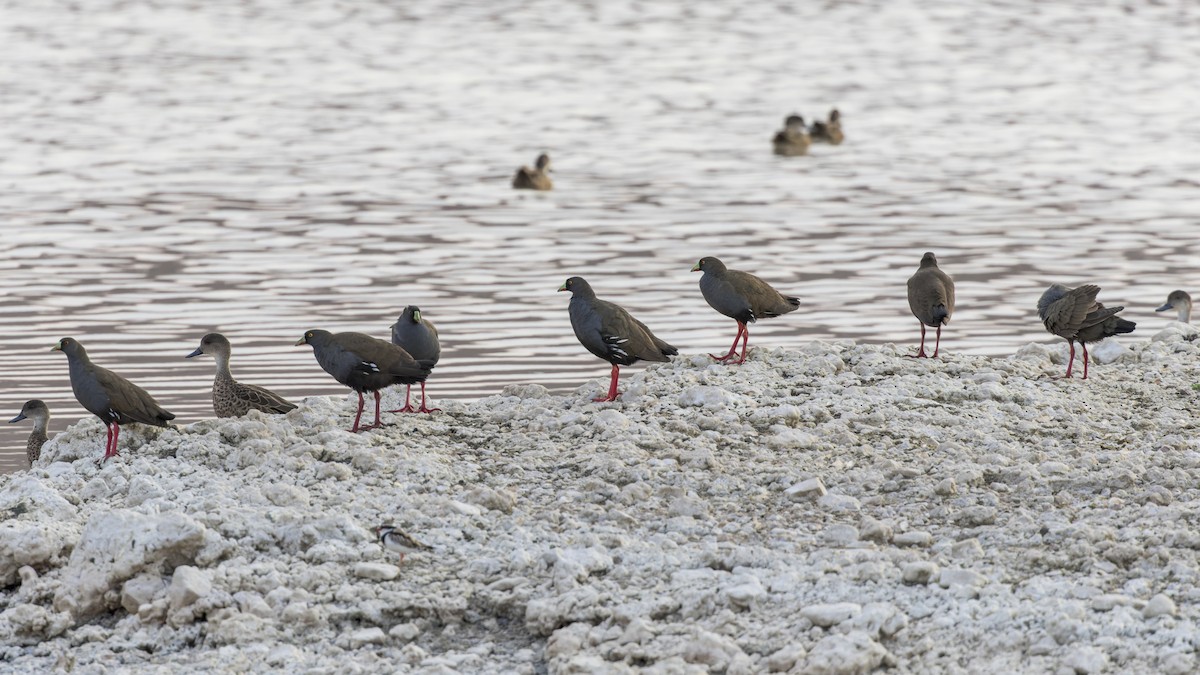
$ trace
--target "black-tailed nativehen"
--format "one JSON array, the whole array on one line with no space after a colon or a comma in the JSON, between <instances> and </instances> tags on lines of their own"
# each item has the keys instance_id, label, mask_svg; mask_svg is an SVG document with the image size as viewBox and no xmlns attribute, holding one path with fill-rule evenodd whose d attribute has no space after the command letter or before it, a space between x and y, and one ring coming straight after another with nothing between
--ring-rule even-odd
<instances>
[{"instance_id":1,"label":"black-tailed nativehen","mask_svg":"<svg viewBox=\"0 0 1200 675\"><path fill-rule=\"evenodd\" d=\"M927 357L924 347L927 326L936 327L935 349L931 358L936 358L939 352L941 327L948 323L954 310L955 298L955 289L953 279L939 268L935 254L927 251L921 259L919 269L907 281L907 292L910 309L921 325L921 342L918 353L913 358L923 358Z\"/></svg>"},{"instance_id":2,"label":"black-tailed nativehen","mask_svg":"<svg viewBox=\"0 0 1200 675\"><path fill-rule=\"evenodd\" d=\"M572 296L568 307L571 323L576 336L582 345L594 355L612 364L610 385L607 395L592 400L597 401L614 401L617 397L617 387L620 365L632 365L639 360L661 362L669 361L669 356L679 354L677 349L654 335L642 322L634 318L623 308L613 303L598 299L587 281L580 277L576 276L567 279L558 290L571 292Z\"/></svg>"},{"instance_id":3,"label":"black-tailed nativehen","mask_svg":"<svg viewBox=\"0 0 1200 675\"><path fill-rule=\"evenodd\" d=\"M1080 342L1083 352L1084 369L1083 380L1088 378L1088 355L1087 344L1097 342L1111 336L1132 332L1137 324L1116 316L1124 307L1106 308L1096 300L1101 287L1090 284L1071 289L1061 284L1053 284L1043 294L1038 302L1038 313L1047 331L1067 340L1069 344L1069 362L1064 378L1071 378L1075 352L1074 343Z\"/></svg>"},{"instance_id":4,"label":"black-tailed nativehen","mask_svg":"<svg viewBox=\"0 0 1200 675\"><path fill-rule=\"evenodd\" d=\"M82 407L98 417L107 427L107 436L104 460L118 455L119 426L133 422L166 428L175 415L161 407L148 392L124 378L92 362L83 346L75 339L68 337L61 340L51 349L61 351L68 357L70 378L74 395Z\"/></svg>"},{"instance_id":5,"label":"black-tailed nativehen","mask_svg":"<svg viewBox=\"0 0 1200 675\"><path fill-rule=\"evenodd\" d=\"M749 331L747 325L763 318L771 318L796 310L800 304L799 298L783 295L757 276L746 272L729 269L716 257L703 257L691 270L703 272L699 285L706 302L718 312L734 319L738 325L738 331L729 352L723 356L709 355L721 362L728 362L738 356L737 364L743 363L747 355ZM737 354L738 340L742 340L742 352Z\"/></svg>"},{"instance_id":6,"label":"black-tailed nativehen","mask_svg":"<svg viewBox=\"0 0 1200 675\"><path fill-rule=\"evenodd\" d=\"M358 407L351 433L381 427L380 408L380 389L399 384L413 384L425 381L433 366L430 362L416 360L403 349L388 342L358 332L345 332L334 334L324 330L313 329L306 332L296 345L311 345L316 359L323 369L341 383L358 393ZM372 425L360 426L365 392L373 392L375 400L375 419Z\"/></svg>"},{"instance_id":7,"label":"black-tailed nativehen","mask_svg":"<svg viewBox=\"0 0 1200 675\"><path fill-rule=\"evenodd\" d=\"M440 343L437 329L428 319L424 318L418 306L410 305L404 308L397 321L391 327L391 337L392 343L402 348L418 361L428 361L432 366L437 364L440 358ZM402 408L388 412L414 412L431 413L441 409L427 407L426 381L420 383L422 400L419 408L413 408L410 401L411 385L407 385L405 404Z\"/></svg>"}]
</instances>

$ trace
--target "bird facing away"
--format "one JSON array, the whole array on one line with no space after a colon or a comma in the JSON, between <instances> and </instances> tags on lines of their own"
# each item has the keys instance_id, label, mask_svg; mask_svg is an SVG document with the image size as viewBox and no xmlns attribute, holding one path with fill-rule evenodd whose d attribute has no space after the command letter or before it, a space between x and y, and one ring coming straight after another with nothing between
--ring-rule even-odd
<instances>
[{"instance_id":1,"label":"bird facing away","mask_svg":"<svg viewBox=\"0 0 1200 675\"><path fill-rule=\"evenodd\" d=\"M392 524L385 524L375 528L375 532L382 547L386 550L400 553L400 564L402 564L407 554L425 550L431 550L432 547L421 542Z\"/></svg>"},{"instance_id":2,"label":"bird facing away","mask_svg":"<svg viewBox=\"0 0 1200 675\"><path fill-rule=\"evenodd\" d=\"M414 305L409 305L404 308L396 323L391 326L391 342L406 351L415 359L429 361L432 368L440 359L440 343L437 329L432 323L423 317L420 308ZM416 412L429 413L441 410L437 408L428 408L425 388L426 384L423 380L420 384L422 400L419 408L414 409L410 404L411 385L407 385L405 404L402 408L388 412Z\"/></svg>"},{"instance_id":3,"label":"bird facing away","mask_svg":"<svg viewBox=\"0 0 1200 675\"><path fill-rule=\"evenodd\" d=\"M73 393L81 406L98 417L107 427L107 436L104 460L117 455L120 425L134 422L166 428L175 415L161 407L148 392L126 379L93 363L82 345L72 337L62 338L51 350L61 351L67 356Z\"/></svg>"},{"instance_id":4,"label":"bird facing away","mask_svg":"<svg viewBox=\"0 0 1200 675\"><path fill-rule=\"evenodd\" d=\"M1184 323L1189 323L1192 302L1189 294L1182 290L1175 290L1170 293L1165 304L1156 309L1157 312L1161 312L1168 311L1173 309L1177 311L1177 321Z\"/></svg>"},{"instance_id":5,"label":"bird facing away","mask_svg":"<svg viewBox=\"0 0 1200 675\"><path fill-rule=\"evenodd\" d=\"M813 142L822 142L837 145L842 143L844 136L840 122L840 112L835 108L831 110L827 123L819 120L814 121L809 133Z\"/></svg>"},{"instance_id":6,"label":"bird facing away","mask_svg":"<svg viewBox=\"0 0 1200 675\"><path fill-rule=\"evenodd\" d=\"M803 117L797 114L793 114L786 117L784 128L776 133L772 141L775 154L783 156L801 156L806 154L811 143L811 139Z\"/></svg>"},{"instance_id":7,"label":"bird facing away","mask_svg":"<svg viewBox=\"0 0 1200 675\"><path fill-rule=\"evenodd\" d=\"M31 467L40 456L42 447L47 440L47 428L50 417L48 406L42 401L36 399L25 402L19 414L10 420L9 424L29 419L33 422L34 427L27 441L27 458Z\"/></svg>"},{"instance_id":8,"label":"bird facing away","mask_svg":"<svg viewBox=\"0 0 1200 675\"><path fill-rule=\"evenodd\" d=\"M1077 340L1083 347L1084 372L1083 379L1088 378L1088 357L1087 344L1112 336L1132 332L1137 324L1116 316L1124 307L1106 308L1095 300L1100 290L1099 286L1088 284L1073 289L1060 284L1052 284L1042 295L1038 302L1038 312L1048 332L1068 340L1070 350L1068 368L1063 378L1070 378L1075 354L1074 344Z\"/></svg>"},{"instance_id":9,"label":"bird facing away","mask_svg":"<svg viewBox=\"0 0 1200 675\"><path fill-rule=\"evenodd\" d=\"M926 326L936 327L935 349L931 358L937 358L940 346L940 335L943 325L948 323L954 310L955 298L955 287L951 277L939 269L935 254L927 251L922 257L918 271L907 281L907 290L909 306L915 317L919 320L921 328L921 341L919 352L912 358L926 358L924 344L926 333Z\"/></svg>"},{"instance_id":10,"label":"bird facing away","mask_svg":"<svg viewBox=\"0 0 1200 675\"><path fill-rule=\"evenodd\" d=\"M699 285L706 302L715 310L734 319L738 325L738 331L729 352L722 356L710 354L717 361L728 362L738 355L737 364L743 363L747 354L749 333L747 324L755 322L758 318L769 318L797 310L800 303L799 298L783 295L757 276L745 272L729 269L716 257L703 257L691 270L703 272ZM740 356L736 353L739 339L743 342Z\"/></svg>"},{"instance_id":11,"label":"bird facing away","mask_svg":"<svg viewBox=\"0 0 1200 675\"><path fill-rule=\"evenodd\" d=\"M296 345L309 345L313 347L315 357L322 368L339 382L358 392L358 407L351 433L381 427L380 410L380 389L397 384L413 384L425 381L433 366L432 362L416 360L403 349L388 342L358 332L345 332L334 334L323 330L313 329L306 332ZM372 425L359 427L364 407L363 392L373 392L375 400L375 420Z\"/></svg>"},{"instance_id":12,"label":"bird facing away","mask_svg":"<svg viewBox=\"0 0 1200 675\"><path fill-rule=\"evenodd\" d=\"M549 176L550 168L550 158L546 153L542 153L537 158L534 169L524 165L516 171L512 183L513 188L547 191L553 189L553 184Z\"/></svg>"},{"instance_id":13,"label":"bird facing away","mask_svg":"<svg viewBox=\"0 0 1200 675\"><path fill-rule=\"evenodd\" d=\"M578 276L567 279L558 290L573 293L568 308L572 327L577 338L588 351L612 364L610 386L607 395L592 400L599 402L616 400L620 365L631 365L640 360L662 362L670 361L668 356L679 354L677 349L654 335L645 325L616 304L598 299L587 281Z\"/></svg>"},{"instance_id":14,"label":"bird facing away","mask_svg":"<svg viewBox=\"0 0 1200 675\"><path fill-rule=\"evenodd\" d=\"M244 416L252 409L271 414L284 414L298 407L278 395L262 387L237 382L231 375L229 364L232 346L226 337L218 333L209 333L202 338L199 346L185 358L191 358L204 354L213 356L217 366L212 392L212 401L215 414L221 418Z\"/></svg>"}]
</instances>

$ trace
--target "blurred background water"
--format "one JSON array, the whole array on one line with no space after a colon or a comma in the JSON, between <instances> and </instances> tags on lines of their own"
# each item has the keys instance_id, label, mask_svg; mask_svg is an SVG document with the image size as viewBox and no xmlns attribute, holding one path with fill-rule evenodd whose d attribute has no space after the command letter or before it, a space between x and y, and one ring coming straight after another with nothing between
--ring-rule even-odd
<instances>
[{"instance_id":1,"label":"blurred background water","mask_svg":"<svg viewBox=\"0 0 1200 675\"><path fill-rule=\"evenodd\" d=\"M142 384L185 423L210 415L211 359L183 360L206 331L221 330L234 342L234 376L294 397L343 392L294 341L309 327L362 331L384 337L404 304L418 304L441 329L445 351L429 387L433 397L468 399L496 392L507 382L539 382L561 392L604 379L609 368L575 343L559 284L569 275L585 275L603 298L621 303L685 352L727 350L736 326L704 305L690 267L702 255L715 255L803 298L801 311L756 325L751 346L790 345L831 338L916 344L920 330L905 301L905 281L928 249L957 280L958 307L943 342L946 352L1006 355L1032 340L1051 341L1036 318L1035 301L1048 283L1100 283L1105 303L1125 305L1143 340L1169 320L1152 312L1175 287L1200 292L1200 87L1200 6L1186 2L832 1L828 2L302 1L0 1L0 273L6 299L0 345L0 412L7 421L29 397L49 401L54 433L86 414L71 396L65 358L48 347L67 334L81 340L96 361ZM848 140L839 147L815 145L807 157L775 158L768 142L788 112L822 117L839 106ZM512 172L544 150L554 158L555 191L518 194L509 187ZM27 423L0 427L0 469L22 467Z\"/></svg>"}]
</instances>

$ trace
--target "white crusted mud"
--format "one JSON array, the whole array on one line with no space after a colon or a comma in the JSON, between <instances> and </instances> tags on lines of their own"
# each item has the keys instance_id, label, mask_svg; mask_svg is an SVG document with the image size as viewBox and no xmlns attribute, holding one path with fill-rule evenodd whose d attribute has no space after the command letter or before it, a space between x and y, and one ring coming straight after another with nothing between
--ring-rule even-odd
<instances>
[{"instance_id":1,"label":"white crusted mud","mask_svg":"<svg viewBox=\"0 0 1200 675\"><path fill-rule=\"evenodd\" d=\"M431 416L395 415L385 429L352 436L349 399L310 399L289 415L205 421L173 430L128 429L119 457L98 468L104 433L96 419L83 420L48 443L35 468L0 481L0 666L31 672L61 667L147 671L168 667L229 671L262 669L336 673L450 669L462 672L780 672L850 674L897 667L907 672L1193 672L1199 666L1200 448L1195 419L1200 347L1188 331L1168 330L1145 342L1098 350L1090 381L1063 381L1055 347L1030 345L1009 360L946 354L938 360L909 360L896 348L817 342L795 351L756 348L743 366L714 365L706 356L688 355L623 379L627 392L614 405L590 402L604 384L598 379L566 398L529 384ZM400 559L377 546L371 528L391 521L434 548Z\"/></svg>"}]
</instances>

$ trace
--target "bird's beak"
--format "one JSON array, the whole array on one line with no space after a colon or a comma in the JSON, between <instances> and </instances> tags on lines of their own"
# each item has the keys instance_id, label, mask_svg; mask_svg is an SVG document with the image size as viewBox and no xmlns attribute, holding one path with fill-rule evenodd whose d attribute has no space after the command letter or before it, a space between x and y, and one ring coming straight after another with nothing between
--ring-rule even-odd
<instances>
[{"instance_id":1,"label":"bird's beak","mask_svg":"<svg viewBox=\"0 0 1200 675\"><path fill-rule=\"evenodd\" d=\"M414 311L413 314L413 319L414 323L420 323L421 319L420 312L418 311Z\"/></svg>"},{"instance_id":2,"label":"bird's beak","mask_svg":"<svg viewBox=\"0 0 1200 675\"><path fill-rule=\"evenodd\" d=\"M564 283L556 290L559 292L566 291L567 287L566 283Z\"/></svg>"},{"instance_id":3,"label":"bird's beak","mask_svg":"<svg viewBox=\"0 0 1200 675\"><path fill-rule=\"evenodd\" d=\"M13 423L26 419L26 417L22 412L8 422L11 423L9 424Z\"/></svg>"},{"instance_id":4,"label":"bird's beak","mask_svg":"<svg viewBox=\"0 0 1200 675\"><path fill-rule=\"evenodd\" d=\"M1173 305L1170 303L1166 303L1160 307L1155 310L1157 312L1161 312L1173 309Z\"/></svg>"},{"instance_id":5,"label":"bird's beak","mask_svg":"<svg viewBox=\"0 0 1200 675\"><path fill-rule=\"evenodd\" d=\"M305 337L301 337L295 344L295 346L299 346L307 344L307 340Z\"/></svg>"},{"instance_id":6,"label":"bird's beak","mask_svg":"<svg viewBox=\"0 0 1200 675\"><path fill-rule=\"evenodd\" d=\"M60 341L50 348L51 351L61 351L62 349L62 342Z\"/></svg>"},{"instance_id":7,"label":"bird's beak","mask_svg":"<svg viewBox=\"0 0 1200 675\"><path fill-rule=\"evenodd\" d=\"M184 358L192 358L200 355L203 353L201 349L201 348L198 347L192 352Z\"/></svg>"},{"instance_id":8,"label":"bird's beak","mask_svg":"<svg viewBox=\"0 0 1200 675\"><path fill-rule=\"evenodd\" d=\"M699 262L695 264L695 265L691 270L692 272L696 272L701 270L701 267Z\"/></svg>"}]
</instances>

